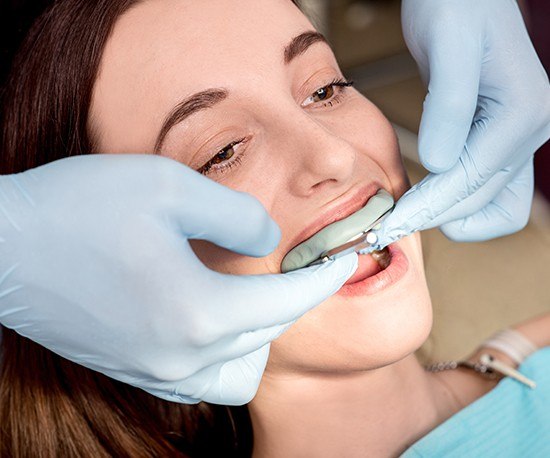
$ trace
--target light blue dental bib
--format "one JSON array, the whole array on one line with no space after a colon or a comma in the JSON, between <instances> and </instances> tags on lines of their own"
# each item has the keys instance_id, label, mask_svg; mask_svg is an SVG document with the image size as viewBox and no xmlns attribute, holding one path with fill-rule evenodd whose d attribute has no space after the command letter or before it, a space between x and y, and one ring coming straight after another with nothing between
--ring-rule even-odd
<instances>
[{"instance_id":1,"label":"light blue dental bib","mask_svg":"<svg viewBox=\"0 0 550 458\"><path fill-rule=\"evenodd\" d=\"M537 388L533 390L509 378L505 378L491 391L447 420L413 445L403 454L402 458L434 457L455 458L527 457L532 458L550 458L550 347L546 347L530 355L519 368L522 373L537 383Z\"/></svg>"}]
</instances>

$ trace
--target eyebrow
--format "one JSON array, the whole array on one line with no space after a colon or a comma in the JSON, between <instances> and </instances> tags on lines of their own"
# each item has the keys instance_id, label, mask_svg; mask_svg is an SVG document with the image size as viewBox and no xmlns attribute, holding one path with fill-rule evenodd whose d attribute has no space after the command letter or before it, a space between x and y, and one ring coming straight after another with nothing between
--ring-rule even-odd
<instances>
[{"instance_id":1,"label":"eyebrow","mask_svg":"<svg viewBox=\"0 0 550 458\"><path fill-rule=\"evenodd\" d=\"M170 130L176 125L180 123L188 117L200 111L214 106L227 98L229 94L226 89L218 88L214 89L209 89L196 93L180 102L167 116L164 122L157 138L154 150L155 154L159 154L165 139ZM307 31L293 38L289 44L284 49L284 61L285 65L289 64L297 57L303 54L314 44L320 42L328 44L327 40L321 33L314 31Z\"/></svg>"},{"instance_id":2,"label":"eyebrow","mask_svg":"<svg viewBox=\"0 0 550 458\"><path fill-rule=\"evenodd\" d=\"M328 44L327 39L321 33L314 31L309 31L301 34L292 39L292 41L285 47L284 54L284 61L287 65L294 59L298 56L303 54L307 51L309 47L318 42L322 42Z\"/></svg>"},{"instance_id":3,"label":"eyebrow","mask_svg":"<svg viewBox=\"0 0 550 458\"><path fill-rule=\"evenodd\" d=\"M174 108L166 118L158 136L155 147L155 154L159 152L168 133L173 127L181 122L188 117L197 112L212 107L227 98L228 91L224 89L209 89L204 91L196 93L185 99L177 105Z\"/></svg>"}]
</instances>

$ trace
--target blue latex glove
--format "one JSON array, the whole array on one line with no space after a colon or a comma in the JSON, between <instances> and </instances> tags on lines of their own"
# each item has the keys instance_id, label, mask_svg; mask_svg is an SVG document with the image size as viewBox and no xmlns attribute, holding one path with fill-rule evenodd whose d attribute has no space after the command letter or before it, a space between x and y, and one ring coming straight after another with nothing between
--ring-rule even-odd
<instances>
[{"instance_id":1,"label":"blue latex glove","mask_svg":"<svg viewBox=\"0 0 550 458\"><path fill-rule=\"evenodd\" d=\"M171 160L153 155L93 155L64 159L21 174L0 177L0 322L68 359L171 401L194 403L200 400L231 405L247 403L255 394L267 360L270 341L282 334L295 320L336 291L356 269L356 255L328 265L283 275L227 276L208 270L197 258L186 239L204 239L237 252L253 256L265 256L278 245L281 233L259 202L249 195L232 191Z\"/></svg>"},{"instance_id":2,"label":"blue latex glove","mask_svg":"<svg viewBox=\"0 0 550 458\"><path fill-rule=\"evenodd\" d=\"M440 226L445 236L456 241L480 241L516 232L525 226L529 216L533 191L533 154L550 136L550 87L547 76L531 43L515 0L404 0L402 4L403 29L407 44L418 64L428 88L419 134L419 153L423 165L432 173L412 188L398 201L395 211L384 223L378 234L381 247L411 232Z\"/></svg>"}]
</instances>

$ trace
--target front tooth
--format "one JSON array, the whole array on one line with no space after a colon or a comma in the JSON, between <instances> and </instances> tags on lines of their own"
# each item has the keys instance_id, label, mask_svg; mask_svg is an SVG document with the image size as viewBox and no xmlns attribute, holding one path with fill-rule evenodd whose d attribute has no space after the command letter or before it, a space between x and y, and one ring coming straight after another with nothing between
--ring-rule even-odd
<instances>
[{"instance_id":1,"label":"front tooth","mask_svg":"<svg viewBox=\"0 0 550 458\"><path fill-rule=\"evenodd\" d=\"M391 261L391 256L388 249L384 248L383 250L376 250L372 252L371 251L371 255L375 261L379 264L382 269L385 269L390 265Z\"/></svg>"},{"instance_id":2,"label":"front tooth","mask_svg":"<svg viewBox=\"0 0 550 458\"><path fill-rule=\"evenodd\" d=\"M327 226L311 237L291 250L287 254L283 260L281 267L282 272L284 273L304 267L315 260L323 253L346 243L359 234L393 207L394 201L392 196L387 191L380 189L377 194L370 198L367 204L361 209L348 217Z\"/></svg>"}]
</instances>

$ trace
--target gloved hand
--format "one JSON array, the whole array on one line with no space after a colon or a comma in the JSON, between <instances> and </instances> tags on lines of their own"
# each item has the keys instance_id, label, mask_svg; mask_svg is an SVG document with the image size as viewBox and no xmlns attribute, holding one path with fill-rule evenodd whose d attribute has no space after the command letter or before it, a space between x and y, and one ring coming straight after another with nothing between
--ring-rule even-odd
<instances>
[{"instance_id":1,"label":"gloved hand","mask_svg":"<svg viewBox=\"0 0 550 458\"><path fill-rule=\"evenodd\" d=\"M515 0L403 0L402 7L403 30L409 49L419 65L423 77L428 83L428 94L425 101L419 136L419 153L423 165L432 173L412 188L398 201L395 211L387 219L378 233L380 245L384 246L411 232L439 226L447 237L456 241L479 241L509 234L522 229L528 221L533 193L533 154L550 136L550 88L547 76L531 44Z\"/></svg>"},{"instance_id":2,"label":"gloved hand","mask_svg":"<svg viewBox=\"0 0 550 458\"><path fill-rule=\"evenodd\" d=\"M187 239L204 239L237 252L253 256L265 256L279 244L280 231L257 200L246 194L232 191L171 160L153 155L91 155L65 159L16 175L0 177L0 322L64 357L167 400L190 403L201 400L226 404L244 404L254 396L266 363L270 343L303 314L336 291L356 269L356 255L328 265L281 275L229 276L208 270L193 253Z\"/></svg>"}]
</instances>

